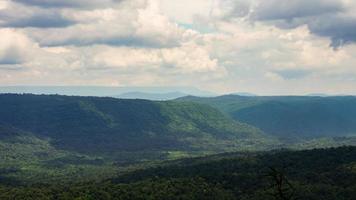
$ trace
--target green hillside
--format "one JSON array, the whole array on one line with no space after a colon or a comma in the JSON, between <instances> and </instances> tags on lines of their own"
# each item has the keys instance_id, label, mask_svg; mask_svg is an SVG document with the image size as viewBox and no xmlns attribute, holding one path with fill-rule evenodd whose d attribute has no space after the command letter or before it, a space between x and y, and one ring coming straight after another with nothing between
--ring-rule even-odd
<instances>
[{"instance_id":1,"label":"green hillside","mask_svg":"<svg viewBox=\"0 0 356 200\"><path fill-rule=\"evenodd\" d=\"M49 95L0 95L0 146L1 150L0 159L0 177L27 180L65 179L69 177L78 177L84 179L90 177L94 178L100 176L105 177L111 175L121 168L142 163L232 151L264 150L273 148L277 141L266 136L258 129L242 123L236 122L210 106L186 102L157 102L142 100L123 100L111 98L83 97Z\"/></svg>"},{"instance_id":2,"label":"green hillside","mask_svg":"<svg viewBox=\"0 0 356 200\"><path fill-rule=\"evenodd\" d=\"M256 142L263 136L262 132L255 128L245 124L233 121L217 110L211 107L194 103L178 102L157 102L142 100L122 100L111 98L54 96L18 95L0 95L0 120L2 124L12 126L32 133L39 136L51 139L52 144L61 149L72 150L88 153L111 150L137 151L142 150L210 150L214 151L225 150L229 148L237 149L246 147L251 143ZM227 142L221 146L214 145L220 142Z\"/></svg>"},{"instance_id":3,"label":"green hillside","mask_svg":"<svg viewBox=\"0 0 356 200\"><path fill-rule=\"evenodd\" d=\"M299 96L251 97L231 95L211 98L187 97L178 99L177 101L185 101L203 103L214 107L226 113L236 120L255 126L267 133L285 138L312 138L356 135L356 97L349 96L339 97L317 97Z\"/></svg>"},{"instance_id":4,"label":"green hillside","mask_svg":"<svg viewBox=\"0 0 356 200\"><path fill-rule=\"evenodd\" d=\"M91 156L58 149L51 144L50 140L38 137L30 133L13 128L0 126L0 179L0 183L17 183L19 184L37 182L54 182L58 181L63 182L71 181L76 179L81 181L90 180L100 180L114 175L116 170L111 161L100 157Z\"/></svg>"}]
</instances>

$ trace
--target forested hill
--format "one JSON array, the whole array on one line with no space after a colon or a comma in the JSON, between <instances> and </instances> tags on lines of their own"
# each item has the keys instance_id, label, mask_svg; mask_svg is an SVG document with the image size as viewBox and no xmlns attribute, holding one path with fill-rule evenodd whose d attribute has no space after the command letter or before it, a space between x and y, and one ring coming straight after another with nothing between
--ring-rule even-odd
<instances>
[{"instance_id":1,"label":"forested hill","mask_svg":"<svg viewBox=\"0 0 356 200\"><path fill-rule=\"evenodd\" d=\"M339 136L356 135L356 97L350 96L322 97L300 96L273 96L269 97L257 96L248 96L227 95L223 96L210 98L203 98L190 96L177 99L177 101L203 103L214 107L226 113L235 119L257 127L270 134L290 138L311 138L320 137Z\"/></svg>"},{"instance_id":2,"label":"forested hill","mask_svg":"<svg viewBox=\"0 0 356 200\"><path fill-rule=\"evenodd\" d=\"M92 154L125 151L197 151L218 152L254 148L264 148L268 145L261 131L251 126L234 121L212 107L195 103L183 102L157 102L142 100L123 100L111 98L85 97L50 95L18 95L2 94L0 98L0 121L3 127L12 127L30 133L36 137L48 139L52 145L60 149Z\"/></svg>"},{"instance_id":3,"label":"forested hill","mask_svg":"<svg viewBox=\"0 0 356 200\"><path fill-rule=\"evenodd\" d=\"M160 166L136 171L113 178L106 181L74 184L64 184L54 183L47 185L38 185L23 187L14 185L10 186L0 185L0 198L5 200L19 199L38 200L57 199L61 200L71 199L104 200L117 199L134 200L138 199L173 200L197 200L201 199L214 200L295 200L299 199L312 200L354 200L356 195L356 147L342 147L340 148L300 151L280 151L263 153L247 154L235 153L218 155L207 157L174 161Z\"/></svg>"},{"instance_id":4,"label":"forested hill","mask_svg":"<svg viewBox=\"0 0 356 200\"><path fill-rule=\"evenodd\" d=\"M333 113L350 124L351 115L342 114L331 105L338 105L345 112L352 112L354 98L349 97L330 99L295 97L279 97L275 99L242 99L248 97L241 97L236 111L233 104L206 105L194 102L182 101L171 101L159 102L143 100L124 100L112 98L85 97L50 95L18 95L2 94L0 100L0 199L86 199L90 200L103 199L217 199L272 200L276 199L345 200L352 199L356 195L355 179L356 147L350 147L299 151L275 150L267 152L251 150L266 150L277 146L278 142L267 136L257 128L234 120L219 110L230 114L259 106L276 105L300 109L301 114L309 113L303 107L318 111L324 114ZM326 141L331 143L348 144L350 138L337 138ZM313 140L296 147L312 148L319 140ZM316 116L324 120L320 115L312 115L310 120ZM214 155L206 155L222 152L226 153ZM343 102L343 108L339 102ZM184 159L177 158L191 157Z\"/></svg>"}]
</instances>

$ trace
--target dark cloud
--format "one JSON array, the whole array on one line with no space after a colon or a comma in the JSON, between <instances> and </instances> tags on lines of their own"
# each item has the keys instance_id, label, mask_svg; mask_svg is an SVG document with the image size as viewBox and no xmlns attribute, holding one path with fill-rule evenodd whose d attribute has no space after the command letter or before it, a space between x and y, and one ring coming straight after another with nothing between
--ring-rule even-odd
<instances>
[{"instance_id":1,"label":"dark cloud","mask_svg":"<svg viewBox=\"0 0 356 200\"><path fill-rule=\"evenodd\" d=\"M8 7L0 11L0 26L5 27L36 27L40 28L59 27L65 27L78 23L69 17L63 14L63 9L66 8L81 9L81 8L85 9L90 8L90 9L101 8L111 6L117 3L122 1L120 0L55 0L11 0Z\"/></svg>"},{"instance_id":2,"label":"dark cloud","mask_svg":"<svg viewBox=\"0 0 356 200\"><path fill-rule=\"evenodd\" d=\"M115 3L122 1L120 0L13 0L16 2L32 6L35 6L49 8L88 8L103 7L110 6Z\"/></svg>"},{"instance_id":3,"label":"dark cloud","mask_svg":"<svg viewBox=\"0 0 356 200\"><path fill-rule=\"evenodd\" d=\"M75 21L66 18L54 11L55 12L42 12L32 13L28 15L16 15L16 13L13 13L9 14L5 12L0 13L0 18L2 22L0 22L0 26L5 27L15 27L13 28L32 27L45 28L54 27L64 27L69 26L75 24Z\"/></svg>"},{"instance_id":4,"label":"dark cloud","mask_svg":"<svg viewBox=\"0 0 356 200\"><path fill-rule=\"evenodd\" d=\"M62 15L60 9L46 9L34 7L24 6L20 4L14 3L5 9L1 10L0 15L0 27L12 27L16 28L29 27L36 27L40 28L55 27L65 27L76 23L72 20Z\"/></svg>"},{"instance_id":5,"label":"dark cloud","mask_svg":"<svg viewBox=\"0 0 356 200\"><path fill-rule=\"evenodd\" d=\"M335 0L268 0L268 1L264 0L259 2L253 10L252 17L257 20L291 20L295 18L302 18L321 15L328 13L334 13L343 11L344 7L341 1Z\"/></svg>"},{"instance_id":6,"label":"dark cloud","mask_svg":"<svg viewBox=\"0 0 356 200\"><path fill-rule=\"evenodd\" d=\"M278 27L284 29L292 29L302 25L307 25L307 26L311 33L319 36L326 37L330 38L331 41L330 46L336 49L342 46L347 44L356 42L356 17L352 16L345 15L339 14L332 14L328 15L316 16L313 17L297 18L289 20L283 20L273 21L273 24Z\"/></svg>"},{"instance_id":7,"label":"dark cloud","mask_svg":"<svg viewBox=\"0 0 356 200\"><path fill-rule=\"evenodd\" d=\"M324 16L324 17L313 20L309 22L308 21L308 26L311 32L312 32L321 36L329 37L332 40L331 45L335 48L339 47L345 44L356 42L356 17L350 16Z\"/></svg>"},{"instance_id":8,"label":"dark cloud","mask_svg":"<svg viewBox=\"0 0 356 200\"><path fill-rule=\"evenodd\" d=\"M235 0L235 6L242 5L240 9L245 10L243 11L249 10L249 12L241 12L238 8L233 11L240 14L237 15L233 13L229 15L232 17L246 17L253 22L256 21L260 21L271 24L283 29L289 29L304 25L307 25L311 33L321 36L330 38L332 47L337 48L345 44L356 42L356 17L350 14L351 12L346 4L341 0L260 0L251 0L248 9L247 9L245 4L241 4L241 0ZM243 13L244 15L240 16Z\"/></svg>"},{"instance_id":9,"label":"dark cloud","mask_svg":"<svg viewBox=\"0 0 356 200\"><path fill-rule=\"evenodd\" d=\"M179 41L174 40L170 41L158 41L153 38L146 38L138 37L131 35L133 36L114 37L116 36L108 37L97 37L85 39L78 37L66 39L52 40L46 40L36 39L41 46L68 46L66 45L83 46L98 45L102 44L104 45L119 46L136 47L159 48L166 48L180 46Z\"/></svg>"},{"instance_id":10,"label":"dark cloud","mask_svg":"<svg viewBox=\"0 0 356 200\"><path fill-rule=\"evenodd\" d=\"M23 53L20 48L14 47L9 47L11 48L7 48L0 56L0 65L11 65L20 64L24 62L25 58Z\"/></svg>"}]
</instances>

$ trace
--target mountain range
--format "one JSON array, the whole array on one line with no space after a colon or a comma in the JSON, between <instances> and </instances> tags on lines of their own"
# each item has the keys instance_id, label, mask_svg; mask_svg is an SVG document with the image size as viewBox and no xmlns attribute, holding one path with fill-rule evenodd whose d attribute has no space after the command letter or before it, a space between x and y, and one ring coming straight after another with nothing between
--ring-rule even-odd
<instances>
[{"instance_id":1,"label":"mountain range","mask_svg":"<svg viewBox=\"0 0 356 200\"><path fill-rule=\"evenodd\" d=\"M274 191L268 177L271 173L290 181L289 192L301 199L326 199L330 195L346 198L353 195L354 165L355 147L335 148L342 146L355 146L356 114L356 98L351 96L324 97L308 96L250 96L228 95L216 97L202 97L188 96L166 101L155 101L140 99L125 99L106 97L18 94L0 94L0 199L9 199L25 197L27 199L141 199L201 199L274 199L267 195Z\"/></svg>"},{"instance_id":2,"label":"mountain range","mask_svg":"<svg viewBox=\"0 0 356 200\"><path fill-rule=\"evenodd\" d=\"M352 136L356 134L356 97L352 96L332 96L328 97L310 96L252 96L224 95L226 96L212 97L208 98L189 96L177 99L177 101L192 102L209 105L220 110L227 115L236 120L249 124L258 128L268 134L282 138L286 138L294 140L299 138L310 139L314 138L327 137Z\"/></svg>"},{"instance_id":3,"label":"mountain range","mask_svg":"<svg viewBox=\"0 0 356 200\"><path fill-rule=\"evenodd\" d=\"M182 97L187 96L187 94L180 92L176 92L160 93L134 92L129 92L114 96L121 99L141 99L157 101L169 100L173 100Z\"/></svg>"},{"instance_id":4,"label":"mountain range","mask_svg":"<svg viewBox=\"0 0 356 200\"><path fill-rule=\"evenodd\" d=\"M262 132L255 128L246 124L235 121L227 117L218 110L206 105L188 102L180 102L174 101L158 102L143 100L130 100L110 98L62 96L56 95L0 95L0 121L5 126L9 126L32 133L37 136L50 138L56 146L66 149L74 149L82 151L98 151L98 149L133 150L165 149L176 150L193 149L198 150L223 149L239 147L233 138L247 140L262 137ZM217 145L220 141L225 143L221 146Z\"/></svg>"},{"instance_id":5,"label":"mountain range","mask_svg":"<svg viewBox=\"0 0 356 200\"><path fill-rule=\"evenodd\" d=\"M156 95L161 95L167 94L172 95L172 93L180 94L174 98L181 97L181 94L187 95L204 96L215 96L217 95L211 92L205 91L192 87L172 87L168 86L156 87L140 87L100 86L0 86L0 93L23 94L35 94L42 95L40 94L53 95L59 95L82 96L112 97L125 96L131 93L131 96L136 93L141 94L141 93L146 94L154 98L153 100L157 99ZM136 97L136 95L133 96Z\"/></svg>"}]
</instances>

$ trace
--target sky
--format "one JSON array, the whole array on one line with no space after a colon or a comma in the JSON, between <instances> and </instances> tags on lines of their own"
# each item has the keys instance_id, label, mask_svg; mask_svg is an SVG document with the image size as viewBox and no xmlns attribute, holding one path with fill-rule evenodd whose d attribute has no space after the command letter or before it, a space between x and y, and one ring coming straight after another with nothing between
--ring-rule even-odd
<instances>
[{"instance_id":1,"label":"sky","mask_svg":"<svg viewBox=\"0 0 356 200\"><path fill-rule=\"evenodd\" d=\"M4 0L0 0L0 86L20 85L25 86L82 86L161 87L193 87L219 94L237 92L247 92L264 95L297 95L313 93L342 94L356 94L356 0L188 0Z\"/></svg>"}]
</instances>

